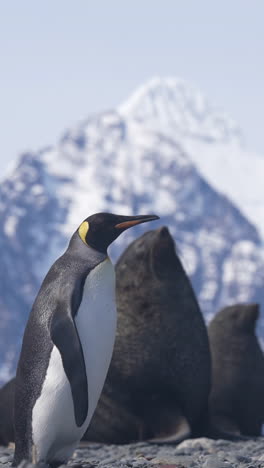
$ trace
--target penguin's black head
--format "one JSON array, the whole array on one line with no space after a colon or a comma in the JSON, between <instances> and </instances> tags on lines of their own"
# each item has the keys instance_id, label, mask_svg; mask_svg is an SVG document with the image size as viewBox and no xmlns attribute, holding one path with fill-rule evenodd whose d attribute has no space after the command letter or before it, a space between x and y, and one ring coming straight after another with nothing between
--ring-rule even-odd
<instances>
[{"instance_id":1,"label":"penguin's black head","mask_svg":"<svg viewBox=\"0 0 264 468\"><path fill-rule=\"evenodd\" d=\"M97 213L85 219L78 229L78 233L83 242L89 246L102 253L106 253L108 246L123 232L127 229L141 223L159 219L159 217L155 215L125 216L106 213Z\"/></svg>"}]
</instances>

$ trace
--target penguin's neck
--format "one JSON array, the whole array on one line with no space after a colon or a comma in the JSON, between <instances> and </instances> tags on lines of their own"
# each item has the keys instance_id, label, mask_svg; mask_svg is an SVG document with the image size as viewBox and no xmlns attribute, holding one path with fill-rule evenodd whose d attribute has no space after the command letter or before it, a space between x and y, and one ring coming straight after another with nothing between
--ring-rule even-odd
<instances>
[{"instance_id":1,"label":"penguin's neck","mask_svg":"<svg viewBox=\"0 0 264 468\"><path fill-rule=\"evenodd\" d=\"M83 260L87 259L91 265L95 266L104 261L107 257L107 252L104 253L96 250L91 247L83 242L77 233L75 233L70 242L67 251L68 253L78 257Z\"/></svg>"}]
</instances>

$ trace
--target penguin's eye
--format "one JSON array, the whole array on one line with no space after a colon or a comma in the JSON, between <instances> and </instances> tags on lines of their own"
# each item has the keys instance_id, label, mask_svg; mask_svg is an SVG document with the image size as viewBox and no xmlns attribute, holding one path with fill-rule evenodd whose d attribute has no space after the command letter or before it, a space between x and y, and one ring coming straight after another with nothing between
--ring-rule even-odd
<instances>
[{"instance_id":1,"label":"penguin's eye","mask_svg":"<svg viewBox=\"0 0 264 468\"><path fill-rule=\"evenodd\" d=\"M80 236L80 237L85 244L88 245L86 239L87 233L89 229L89 223L86 221L84 221L80 226L78 231Z\"/></svg>"}]
</instances>

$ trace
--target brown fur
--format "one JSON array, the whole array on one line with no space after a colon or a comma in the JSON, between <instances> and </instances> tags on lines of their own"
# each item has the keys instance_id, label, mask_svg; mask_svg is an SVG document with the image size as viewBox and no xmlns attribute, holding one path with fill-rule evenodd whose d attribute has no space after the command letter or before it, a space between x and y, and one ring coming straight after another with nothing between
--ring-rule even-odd
<instances>
[{"instance_id":1,"label":"brown fur","mask_svg":"<svg viewBox=\"0 0 264 468\"><path fill-rule=\"evenodd\" d=\"M261 426L264 421L264 357L255 334L255 326L259 313L259 308L257 304L236 304L220 311L211 322L208 329L212 359L212 389L209 401L209 409L211 425L217 430L234 435L256 436L261 435Z\"/></svg>"}]
</instances>

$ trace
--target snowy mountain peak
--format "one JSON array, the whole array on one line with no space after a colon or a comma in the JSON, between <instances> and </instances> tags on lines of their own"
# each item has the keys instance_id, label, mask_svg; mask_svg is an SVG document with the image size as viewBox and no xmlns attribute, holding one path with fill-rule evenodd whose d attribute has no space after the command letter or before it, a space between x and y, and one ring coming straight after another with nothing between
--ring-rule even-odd
<instances>
[{"instance_id":1,"label":"snowy mountain peak","mask_svg":"<svg viewBox=\"0 0 264 468\"><path fill-rule=\"evenodd\" d=\"M236 302L251 301L263 303L264 256L262 241L258 229L264 233L264 206L262 202L264 158L248 152L239 145L239 130L232 120L217 112L197 90L182 80L156 78L140 88L119 109L96 114L66 132L56 145L35 153L27 152L20 157L0 186L0 255L0 304L1 316L0 339L0 382L11 376L14 371L23 329L37 291L52 262L63 252L70 237L84 218L100 210L125 214L139 214L154 212L162 216L156 225L167 225L175 239L183 263L190 276L203 311L208 318L222 306ZM124 234L112 245L110 254L115 260L132 239L147 228L138 226ZM264 338L264 320L259 325L260 333Z\"/></svg>"},{"instance_id":2,"label":"snowy mountain peak","mask_svg":"<svg viewBox=\"0 0 264 468\"><path fill-rule=\"evenodd\" d=\"M171 138L176 139L181 136L202 140L216 142L236 142L241 143L241 132L236 122L210 104L203 94L192 85L184 80L177 78L161 78L157 77L152 79L135 91L128 100L119 106L119 111L121 115L155 131L166 134Z\"/></svg>"}]
</instances>

